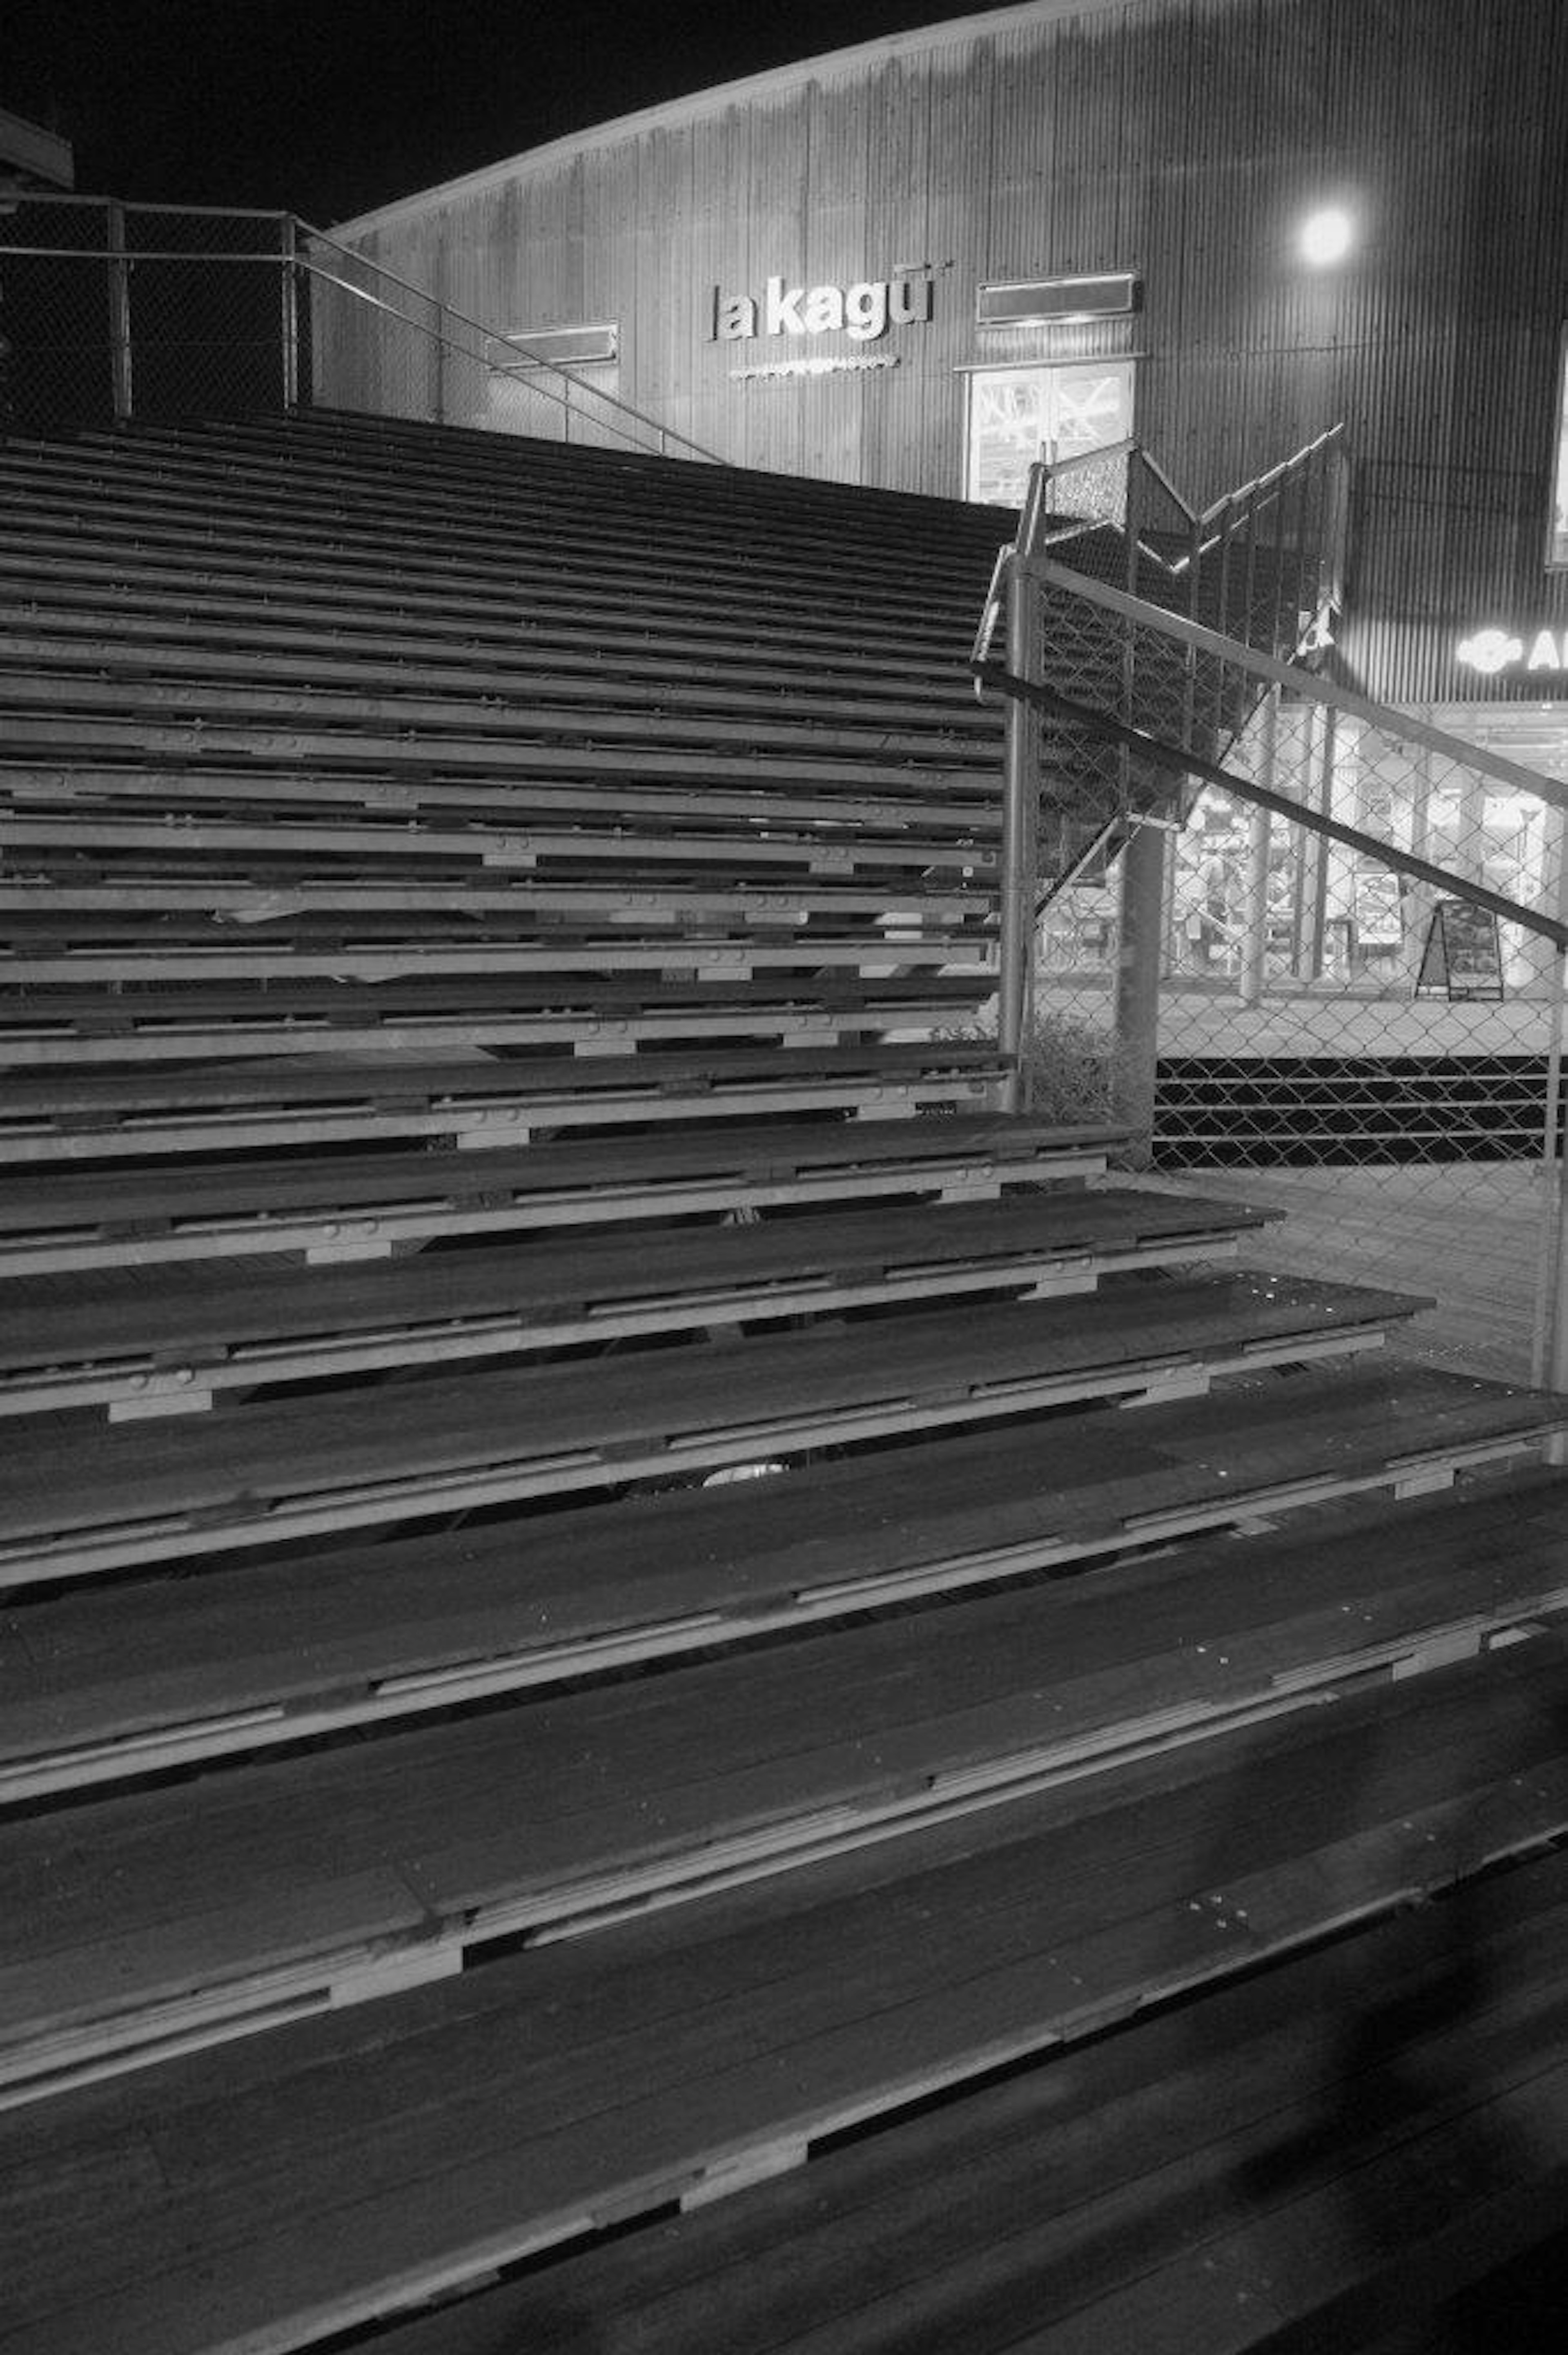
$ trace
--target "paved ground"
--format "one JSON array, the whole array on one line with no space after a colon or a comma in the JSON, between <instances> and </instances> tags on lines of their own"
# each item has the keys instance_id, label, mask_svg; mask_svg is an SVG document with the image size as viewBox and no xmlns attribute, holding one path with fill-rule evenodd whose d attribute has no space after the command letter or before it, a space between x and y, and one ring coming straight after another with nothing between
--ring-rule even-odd
<instances>
[{"instance_id":1,"label":"paved ground","mask_svg":"<svg viewBox=\"0 0 1568 2355\"><path fill-rule=\"evenodd\" d=\"M1340 1281L1367 1283L1434 1296L1436 1304L1398 1344L1401 1352L1469 1372L1513 1381L1532 1380L1537 1296L1543 1260L1550 1269L1553 1220L1539 1167L1523 1164L1455 1164L1445 1167L1389 1169L1339 1167L1286 1171L1203 1171L1172 1187L1284 1209L1287 1217L1243 1255L1252 1263Z\"/></svg>"},{"instance_id":2,"label":"paved ground","mask_svg":"<svg viewBox=\"0 0 1568 2355\"><path fill-rule=\"evenodd\" d=\"M1238 1057L1320 1053L1424 1055L1545 1054L1551 1043L1553 1005L1544 998L1468 1003L1346 993L1341 990L1271 990L1257 1007L1245 1007L1229 991L1166 989L1161 998L1160 1052ZM1109 1022L1109 982L1086 976L1065 983L1042 979L1036 999L1043 1010L1103 1025Z\"/></svg>"},{"instance_id":3,"label":"paved ground","mask_svg":"<svg viewBox=\"0 0 1568 2355\"><path fill-rule=\"evenodd\" d=\"M1437 1303L1397 1344L1402 1352L1470 1372L1514 1381L1539 1380L1538 1303L1554 1265L1557 1206L1538 1161L1396 1167L1333 1165L1282 1170L1196 1170L1170 1179L1175 1190L1236 1198L1286 1210L1286 1223L1265 1237L1261 1250L1279 1270L1430 1295ZM1277 987L1252 1009L1224 990L1167 990L1161 1000L1160 1052L1215 1058L1545 1055L1552 1047L1555 1008L1550 1000L1513 998L1498 1005ZM1111 1018L1108 984L1092 979L1038 986L1041 1011L1106 1030Z\"/></svg>"}]
</instances>

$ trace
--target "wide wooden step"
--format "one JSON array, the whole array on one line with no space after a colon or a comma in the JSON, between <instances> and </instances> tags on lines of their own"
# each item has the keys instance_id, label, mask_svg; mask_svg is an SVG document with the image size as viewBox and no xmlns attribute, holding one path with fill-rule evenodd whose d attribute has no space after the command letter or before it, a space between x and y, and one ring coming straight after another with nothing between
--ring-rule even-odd
<instances>
[{"instance_id":1,"label":"wide wooden step","mask_svg":"<svg viewBox=\"0 0 1568 2355\"><path fill-rule=\"evenodd\" d=\"M1067 1127L1042 1120L957 1113L938 1120L727 1122L596 1136L592 1131L475 1155L434 1145L421 1151L224 1160L101 1171L81 1165L0 1178L0 1275L254 1255L301 1254L317 1262L379 1255L440 1237L717 1215L914 1196L974 1200L1023 1187L1097 1177L1126 1132L1106 1124Z\"/></svg>"},{"instance_id":2,"label":"wide wooden step","mask_svg":"<svg viewBox=\"0 0 1568 2355\"><path fill-rule=\"evenodd\" d=\"M541 674L673 684L685 689L713 687L789 693L804 685L855 695L863 710L906 705L916 692L923 710L949 716L963 732L998 720L976 701L967 668L957 662L894 665L842 644L805 646L782 640L758 650L720 640L709 647L682 632L652 639L641 625L584 643L586 634L539 612L521 622L475 614L456 620L447 612L395 624L383 615L353 613L334 605L296 607L272 597L175 596L149 586L71 586L54 577L31 581L26 597L0 591L0 625L13 637L37 636L109 666L127 646L143 660L166 648L231 652L249 664L320 657L337 665L382 668L396 676L428 668L435 678L472 674L485 666L513 683Z\"/></svg>"},{"instance_id":3,"label":"wide wooden step","mask_svg":"<svg viewBox=\"0 0 1568 2355\"><path fill-rule=\"evenodd\" d=\"M320 453L335 466L408 474L413 467L429 468L431 480L460 478L494 496L498 488L519 482L549 485L615 512L698 514L722 530L742 529L746 521L781 529L809 526L832 542L842 541L846 517L870 539L942 555L953 549L983 551L1013 532L1012 514L961 499L715 464L694 469L634 452L588 447L458 426L432 428L421 422L313 408L282 417L200 421L172 430L183 446L217 451L243 448Z\"/></svg>"},{"instance_id":4,"label":"wide wooden step","mask_svg":"<svg viewBox=\"0 0 1568 2355\"><path fill-rule=\"evenodd\" d=\"M471 736L433 706L423 707L438 725L415 727L413 711L393 703L380 723L360 724L347 704L329 726L311 725L311 713L293 698L253 699L250 710L238 709L236 698L191 701L180 689L136 701L127 691L103 689L94 709L51 712L42 693L29 711L0 713L0 749L26 762L60 757L170 762L289 761L376 769L395 777L408 768L514 782L593 777L609 785L620 778L668 778L692 789L705 780L790 787L843 785L877 795L886 787L904 798L926 797L943 809L969 800L995 806L995 761L989 755L917 763L918 743L900 761L874 738L841 738L837 748L810 729L751 728L734 733L727 750L712 750L683 722L640 722L611 713L600 724L588 714L574 742L494 714L492 728Z\"/></svg>"},{"instance_id":5,"label":"wide wooden step","mask_svg":"<svg viewBox=\"0 0 1568 2355\"><path fill-rule=\"evenodd\" d=\"M26 854L26 879L0 885L0 911L12 912L173 910L256 922L259 892L275 891L292 903L266 912L278 918L343 911L526 918L570 930L618 926L630 932L781 931L815 925L831 936L873 924L919 931L945 925L956 932L991 920L992 896L951 880L936 888L905 877L829 881L768 875L735 879L667 877L634 887L616 872L572 879L540 877L531 864L475 858L482 881L450 858L430 858L376 873L362 858L346 862L308 843L294 848L285 829L258 829L252 846L214 828L217 840L192 843L182 830L109 823L85 828L79 841ZM0 843L10 831L0 819Z\"/></svg>"},{"instance_id":6,"label":"wide wooden step","mask_svg":"<svg viewBox=\"0 0 1568 2355\"><path fill-rule=\"evenodd\" d=\"M1548 1857L1276 1967L1190 2006L812 2156L810 2165L391 2326L373 2340L376 2355L572 2355L583 2346L669 2355L719 2346L808 2355L1073 2355L1157 2347L1169 2355L1236 2355L1289 2345L1400 2355L1511 2347L1544 2355L1561 2320L1562 2234L1568 2213L1568 2041L1558 1956L1568 1928L1563 1859Z\"/></svg>"},{"instance_id":7,"label":"wide wooden step","mask_svg":"<svg viewBox=\"0 0 1568 2355\"><path fill-rule=\"evenodd\" d=\"M152 423L72 437L72 450L202 460L209 464L305 468L332 479L407 489L415 483L490 506L568 493L586 514L676 519L733 533L748 523L842 549L847 520L866 543L938 558L995 545L1012 527L1008 514L963 501L710 463L694 473L690 465L509 434L504 435L311 408L284 418L204 419L169 427ZM17 448L52 455L61 445L18 442Z\"/></svg>"},{"instance_id":8,"label":"wide wooden step","mask_svg":"<svg viewBox=\"0 0 1568 2355\"><path fill-rule=\"evenodd\" d=\"M250 689L266 685L314 698L331 692L370 698L394 696L471 706L504 698L539 715L569 713L580 708L697 718L741 730L760 719L877 729L901 741L917 733L941 750L1000 749L1000 719L993 709L953 692L938 699L910 692L872 702L859 690L839 693L784 678L738 686L727 680L683 678L670 666L659 677L643 677L607 661L580 670L546 661L395 661L319 647L311 654L203 645L188 628L148 645L116 637L82 642L36 623L9 626L0 645L0 697L10 701L26 691L17 673L49 684L49 702L67 705L104 680L157 687L175 682Z\"/></svg>"},{"instance_id":9,"label":"wide wooden step","mask_svg":"<svg viewBox=\"0 0 1568 2355\"><path fill-rule=\"evenodd\" d=\"M252 515L242 502L132 496L112 482L12 482L0 461L0 511L17 511L27 542L37 549L164 550L185 564L208 557L266 570L276 560L291 569L315 559L347 583L358 569L379 569L399 580L472 590L490 582L513 592L546 593L567 575L567 585L592 584L602 599L642 602L656 618L679 608L686 591L710 614L743 596L774 615L814 608L818 621L835 614L847 630L867 601L876 609L861 639L896 635L949 659L983 594L990 566L977 565L972 578L918 582L901 563L858 595L853 568L828 561L748 560L711 546L694 546L683 559L586 533L572 543L560 537L454 534L431 525L422 532L376 524L358 505L336 517L307 517L286 502Z\"/></svg>"},{"instance_id":10,"label":"wide wooden step","mask_svg":"<svg viewBox=\"0 0 1568 2355\"><path fill-rule=\"evenodd\" d=\"M506 979L500 975L373 985L275 982L249 987L11 990L0 1003L0 1064L11 1066L130 1065L151 1060L418 1050L436 1057L446 1048L552 1045L581 1055L673 1039L774 1037L789 1044L970 1028L993 986L988 974L750 980L721 986L588 975Z\"/></svg>"},{"instance_id":11,"label":"wide wooden step","mask_svg":"<svg viewBox=\"0 0 1568 2355\"><path fill-rule=\"evenodd\" d=\"M211 1774L199 1784L84 1798L69 1816L69 1871L61 1870L58 1816L0 1819L0 2101L183 2038L217 2040L300 1995L302 1974L334 2009L471 1966L499 1941L595 1932L649 1903L688 1902L736 1883L962 1818L1114 1766L1348 1694L1363 1676L1430 1670L1568 1609L1568 1485L1543 1488L1520 1564L1500 1568L1497 1509L1452 1526L1452 1509L1329 1520L1303 1542L1182 1552L1075 1584L955 1605L937 1625L906 1616L634 1682ZM1335 1649L1331 1638L1360 1613L1380 1552L1376 1628ZM1568 1758L1555 1786L1568 1803Z\"/></svg>"},{"instance_id":12,"label":"wide wooden step","mask_svg":"<svg viewBox=\"0 0 1568 2355\"><path fill-rule=\"evenodd\" d=\"M485 552L536 547L614 570L630 559L673 571L694 560L766 579L825 578L831 592L848 579L895 599L917 580L948 602L961 599L1006 533L1000 515L969 525L967 535L853 530L853 504L820 524L775 506L767 524L740 499L721 517L668 494L652 500L596 498L584 477L563 497L561 485L495 479L479 489L459 478L432 479L410 469L314 464L307 442L273 460L174 442L159 446L133 436L107 448L85 439L40 452L9 440L0 452L0 495L40 505L79 496L123 512L203 520L216 513L248 525L286 517L304 534L347 529L350 538L384 538L404 549L428 543Z\"/></svg>"},{"instance_id":13,"label":"wide wooden step","mask_svg":"<svg viewBox=\"0 0 1568 2355\"><path fill-rule=\"evenodd\" d=\"M40 902L0 912L0 984L26 987L80 983L147 985L192 980L270 980L273 976L374 982L429 975L660 974L682 980L740 980L782 972L876 975L927 970L992 970L995 942L980 930L924 932L905 922L837 932L822 928L679 931L660 924L655 905L641 935L611 921L548 927L495 908L442 918L416 909L291 909L288 893L258 888L227 917L208 916L198 908L64 910Z\"/></svg>"},{"instance_id":14,"label":"wide wooden step","mask_svg":"<svg viewBox=\"0 0 1568 2355\"><path fill-rule=\"evenodd\" d=\"M797 2163L826 2136L1285 1955L1350 1919L1368 1920L1568 1830L1560 1641L1542 1636L1509 1657L1447 1668L1126 1767L922 1834L320 2019L304 2019L17 2112L0 2124L0 2244L5 2249L10 2355L200 2355L223 2345L273 2355L480 2279L530 2253L582 2240L599 2224L699 2200ZM1563 1868L1552 1858L1537 1870L1560 1891Z\"/></svg>"},{"instance_id":15,"label":"wide wooden step","mask_svg":"<svg viewBox=\"0 0 1568 2355\"><path fill-rule=\"evenodd\" d=\"M207 1408L223 1393L418 1364L442 1364L620 1339L999 1292L1033 1298L1087 1292L1112 1272L1234 1258L1239 1238L1274 1216L1233 1204L1122 1189L948 1208L808 1216L738 1227L674 1230L652 1253L641 1232L440 1252L377 1263L268 1272L238 1266L221 1281L207 1265L165 1271L154 1285L143 1269L56 1274L12 1284L0 1332L0 1415L108 1404L112 1417Z\"/></svg>"},{"instance_id":16,"label":"wide wooden step","mask_svg":"<svg viewBox=\"0 0 1568 2355\"><path fill-rule=\"evenodd\" d=\"M160 1427L155 1449L134 1423L79 1429L76 1418L39 1416L16 1424L16 1448L0 1465L0 1582L12 1587L500 1503L610 1488L636 1479L676 1478L814 1448L986 1422L1088 1400L1194 1395L1221 1375L1380 1348L1388 1324L1424 1305L1404 1295L1252 1274L1179 1280L1154 1274L1112 1279L1089 1305L1069 1301L972 1305L748 1339L742 1348L682 1344L662 1351L655 1380L645 1354L424 1379L415 1383L253 1404L242 1412L177 1419Z\"/></svg>"},{"instance_id":17,"label":"wide wooden step","mask_svg":"<svg viewBox=\"0 0 1568 2355\"><path fill-rule=\"evenodd\" d=\"M19 756L0 762L0 788L16 809L153 805L162 808L298 817L358 810L458 826L471 818L503 819L521 840L535 830L565 826L648 835L633 822L652 818L672 847L722 830L722 838L786 842L809 828L824 871L852 870L857 864L930 864L994 873L1001 810L996 797L955 796L948 805L910 789L812 790L768 773L748 785L694 784L678 770L664 778L651 773L636 786L586 769L578 777L538 775L502 764L489 774L397 777L385 771L325 767L283 757L217 765L132 756L119 764L73 759L66 768Z\"/></svg>"},{"instance_id":18,"label":"wide wooden step","mask_svg":"<svg viewBox=\"0 0 1568 2355\"><path fill-rule=\"evenodd\" d=\"M741 600L700 580L641 585L630 603L621 586L586 575L540 581L496 570L462 573L385 561L335 564L329 555L281 545L268 549L263 596L268 606L300 602L349 627L376 626L388 615L417 619L429 627L459 632L473 621L509 627L520 640L599 651L677 636L694 652L744 654L773 662L792 647L799 657L871 667L905 680L932 675L946 685L961 677L965 633L920 631L906 615L879 621L874 612L858 614L853 627L816 598L761 589ZM69 518L50 529L23 507L0 547L0 581L28 599L83 583L206 599L238 596L251 613L259 608L256 551L204 541L196 549L177 534L149 541L145 533L78 532Z\"/></svg>"},{"instance_id":19,"label":"wide wooden step","mask_svg":"<svg viewBox=\"0 0 1568 2355\"><path fill-rule=\"evenodd\" d=\"M766 1118L771 1112L842 1110L915 1114L921 1107L950 1103L983 1108L1002 1070L993 1046L936 1039L925 1044L727 1048L705 1052L580 1058L542 1055L422 1063L390 1056L328 1064L323 1057L202 1066L146 1066L126 1072L61 1071L12 1079L0 1103L0 1142L13 1166L162 1153L193 1153L416 1135L470 1141L475 1146L525 1142L535 1130L725 1117Z\"/></svg>"},{"instance_id":20,"label":"wide wooden step","mask_svg":"<svg viewBox=\"0 0 1568 2355\"><path fill-rule=\"evenodd\" d=\"M155 728L181 720L211 735L204 755L212 758L245 729L283 724L295 732L306 755L343 741L357 745L395 729L433 742L455 734L470 751L526 756L530 747L580 743L609 758L617 748L694 747L715 741L754 754L798 754L853 768L863 762L873 779L885 777L889 763L924 764L936 789L955 776L995 792L999 743L991 729L964 738L944 728L922 728L907 713L899 724L856 723L853 706L817 720L789 699L758 698L753 709L731 713L699 707L683 713L678 698L618 695L613 703L589 693L547 698L532 683L524 698L478 698L418 692L347 691L305 686L270 687L217 678L208 682L154 677L103 677L58 671L0 671L0 729L8 746L26 747L29 728L47 727L61 745L80 730L89 747L128 718Z\"/></svg>"},{"instance_id":21,"label":"wide wooden step","mask_svg":"<svg viewBox=\"0 0 1568 2355\"><path fill-rule=\"evenodd\" d=\"M662 554L701 544L744 551L751 560L824 559L863 573L929 570L938 579L966 560L984 559L1009 530L1010 517L958 503L875 495L845 485L825 497L821 485L736 469L599 470L582 465L575 450L565 467L552 462L547 446L508 435L501 444L503 457L424 442L372 442L302 418L271 438L243 422L234 428L146 430L76 436L69 443L38 444L11 437L5 454L20 479L99 474L118 484L166 485L172 490L328 509L349 497L359 518L433 520L463 539L507 526L515 533L570 534L590 525L600 545L648 544Z\"/></svg>"},{"instance_id":22,"label":"wide wooden step","mask_svg":"<svg viewBox=\"0 0 1568 2355\"><path fill-rule=\"evenodd\" d=\"M311 643L319 643L323 629L379 639L397 624L442 643L497 640L505 646L596 659L667 655L711 666L765 663L769 671L801 669L815 677L886 679L906 691L913 681L929 682L940 696L958 687L973 696L960 640L922 641L868 614L852 634L812 602L797 605L763 596L738 604L693 586L631 605L610 586L557 579L546 601L503 580L465 591L444 583L427 585L385 567L337 571L327 561L278 552L268 566L263 597L257 597L254 564L205 548L196 560L175 546L147 549L132 538L119 546L29 528L24 512L0 549L0 584L31 613L84 605L92 612L155 611L187 613L197 627L207 613L254 619L264 613L314 625Z\"/></svg>"},{"instance_id":23,"label":"wide wooden step","mask_svg":"<svg viewBox=\"0 0 1568 2355\"><path fill-rule=\"evenodd\" d=\"M1310 1529L1189 1549L1158 1572L1157 1592L1185 1599L1180 1701L1167 1732L1202 1724L1257 1671L1277 1696L1314 1676L1393 1666L1414 1650L1471 1649L1516 1609L1559 1607L1561 1490L1522 1484L1429 1514L1408 1500L1447 1489L1459 1473L1529 1462L1539 1438L1564 1419L1560 1402L1424 1370L1331 1368L1232 1377L1222 1399L1082 1412L1058 1424L922 1439L916 1455L897 1449L767 1478L641 1496L573 1514L228 1565L217 1579L128 1579L12 1605L0 1647L0 1797L7 1802L424 1715L891 1606L1143 1553L1204 1532L1267 1530L1278 1516L1315 1511ZM1254 1602L1310 1655L1240 1640ZM1055 1590L1068 1631L1093 1616L1097 1582ZM1106 1605L1134 1661L1162 1623L1140 1603L1129 1628ZM1197 1652L1190 1621L1213 1606L1227 1635ZM1141 1570L1116 1571L1103 1591L1151 1595ZM1324 1518L1329 1502L1363 1498L1348 1525ZM1343 1581L1361 1591L1319 1608L1310 1599ZM936 1654L944 1621L920 1622Z\"/></svg>"}]
</instances>

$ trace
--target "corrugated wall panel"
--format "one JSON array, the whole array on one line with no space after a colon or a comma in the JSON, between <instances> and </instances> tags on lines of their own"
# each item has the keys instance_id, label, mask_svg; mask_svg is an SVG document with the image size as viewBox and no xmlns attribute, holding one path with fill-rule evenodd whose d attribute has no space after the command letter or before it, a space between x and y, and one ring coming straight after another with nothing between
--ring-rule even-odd
<instances>
[{"instance_id":1,"label":"corrugated wall panel","mask_svg":"<svg viewBox=\"0 0 1568 2355\"><path fill-rule=\"evenodd\" d=\"M1481 621L1568 623L1568 579L1542 570L1558 344L1568 293L1568 6L1508 0L1131 0L1125 8L1027 20L805 70L797 80L662 112L658 120L399 214L374 240L387 263L418 281L442 274L450 299L504 327L611 316L622 323L622 393L743 463L953 492L961 485L965 366L1135 346L1139 350L1139 428L1188 494L1205 501L1344 416L1357 464L1356 554L1342 658L1349 675L1375 692L1417 702L1524 692L1520 680L1488 687L1453 664L1457 636ZM736 368L792 357L866 354L845 335L713 342L711 290L760 296L768 275L843 284L927 259L936 265L933 319L876 340L887 369L745 383ZM980 279L1122 268L1139 273L1147 306L1131 326L979 334L972 307ZM1293 246L1304 208L1341 192L1359 212L1363 242L1344 269L1314 277ZM347 397L373 397L374 358L344 331Z\"/></svg>"}]
</instances>

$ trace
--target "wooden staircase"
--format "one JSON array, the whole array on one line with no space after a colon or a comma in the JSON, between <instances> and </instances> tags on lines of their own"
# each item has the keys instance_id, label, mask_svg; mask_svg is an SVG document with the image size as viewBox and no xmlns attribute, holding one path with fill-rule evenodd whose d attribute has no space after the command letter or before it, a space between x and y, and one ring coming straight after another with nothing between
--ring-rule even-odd
<instances>
[{"instance_id":1,"label":"wooden staircase","mask_svg":"<svg viewBox=\"0 0 1568 2355\"><path fill-rule=\"evenodd\" d=\"M1389 1361L1383 1339L1420 1302L1274 1274L1263 1216L1111 1175L1118 1134L996 1113L1002 1069L984 1025L995 933L1001 732L961 659L1006 517L895 495L323 413L0 446L0 2355L497 2355L514 2349L823 2355L1377 2344L1539 2249L1568 2213L1568 2020L1557 1972L1568 1827L1568 1482L1536 1459L1563 1402Z\"/></svg>"}]
</instances>

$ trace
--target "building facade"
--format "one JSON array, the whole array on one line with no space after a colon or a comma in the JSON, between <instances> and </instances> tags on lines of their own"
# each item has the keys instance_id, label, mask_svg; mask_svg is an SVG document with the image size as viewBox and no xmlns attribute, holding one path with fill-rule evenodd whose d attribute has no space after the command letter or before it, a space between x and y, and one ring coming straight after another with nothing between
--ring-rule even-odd
<instances>
[{"instance_id":1,"label":"building facade","mask_svg":"<svg viewBox=\"0 0 1568 2355\"><path fill-rule=\"evenodd\" d=\"M1568 11L1536 0L1033 0L728 85L517 157L344 225L336 234L416 285L741 464L1001 501L1016 500L1029 461L1136 433L1190 501L1204 505L1343 419L1353 468L1351 566L1335 661L1343 682L1379 700L1425 711L1529 764L1568 776ZM1499 808L1486 818L1520 889L1549 889L1550 827ZM525 383L493 375L455 421L556 431ZM1302 231L1323 213L1340 214L1350 242L1337 260L1309 260ZM402 405L437 412L436 370ZM390 387L355 386L375 405L399 405Z\"/></svg>"}]
</instances>

